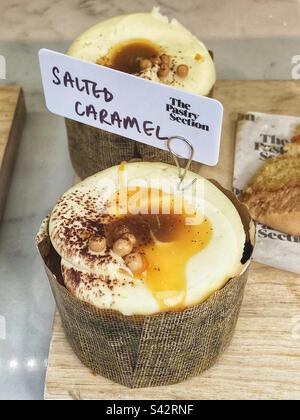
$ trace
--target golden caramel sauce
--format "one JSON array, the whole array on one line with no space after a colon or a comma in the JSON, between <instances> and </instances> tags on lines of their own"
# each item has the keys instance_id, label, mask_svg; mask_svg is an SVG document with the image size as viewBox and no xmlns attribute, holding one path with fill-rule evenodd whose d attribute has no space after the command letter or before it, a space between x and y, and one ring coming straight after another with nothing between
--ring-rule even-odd
<instances>
[{"instance_id":1,"label":"golden caramel sauce","mask_svg":"<svg viewBox=\"0 0 300 420\"><path fill-rule=\"evenodd\" d=\"M137 247L134 249L142 254L146 265L146 270L142 273L137 273L136 277L143 279L157 301L161 311L168 310L180 309L184 307L187 286L186 277L186 267L190 259L206 247L209 243L211 239L213 231L210 221L206 218L199 225L186 225L187 215L165 214L140 214L138 215L127 215L112 223L106 227L106 233L110 247L118 237L118 232L125 225L137 239Z\"/></svg>"},{"instance_id":2,"label":"golden caramel sauce","mask_svg":"<svg viewBox=\"0 0 300 420\"><path fill-rule=\"evenodd\" d=\"M186 225L186 216L176 216L159 216L161 225L159 229L153 230L154 238L154 244L141 245L141 250L147 262L147 271L144 276L147 285L159 304L161 310L176 309L180 309L184 307L187 283L186 280L186 270L187 264L191 258L207 246L212 236L212 226L208 219L204 219L200 225Z\"/></svg>"},{"instance_id":3,"label":"golden caramel sauce","mask_svg":"<svg viewBox=\"0 0 300 420\"><path fill-rule=\"evenodd\" d=\"M176 214L175 209L177 198L160 190L146 189L138 187L128 191L125 187L126 164L122 163L119 168L119 185L121 189L111 198L110 203L117 199L117 205L114 214L118 216L118 220L105 227L110 246L117 238L124 224L137 239L137 245L135 250L141 253L145 259L146 269L143 273L139 273L135 276L143 279L157 301L161 311L180 309L184 308L187 284L186 275L186 267L190 259L205 248L211 240L213 231L210 221L206 218L201 218L198 224L192 225L186 224L191 215L195 215L195 211L190 208L188 214L185 210L180 214ZM164 202L169 205L169 213L164 215L166 208ZM133 203L129 204L137 193L141 200L135 199ZM132 210L137 207L140 211L136 214L132 214ZM127 203L123 202L125 196ZM153 209L153 200L155 205Z\"/></svg>"},{"instance_id":4,"label":"golden caramel sauce","mask_svg":"<svg viewBox=\"0 0 300 420\"><path fill-rule=\"evenodd\" d=\"M112 68L126 73L133 74L140 72L139 61L146 58L148 59L152 57L156 56L160 54L160 47L157 45L145 39L136 39L119 43L112 48L109 52L107 56L100 59L96 62L99 64L105 65Z\"/></svg>"}]
</instances>

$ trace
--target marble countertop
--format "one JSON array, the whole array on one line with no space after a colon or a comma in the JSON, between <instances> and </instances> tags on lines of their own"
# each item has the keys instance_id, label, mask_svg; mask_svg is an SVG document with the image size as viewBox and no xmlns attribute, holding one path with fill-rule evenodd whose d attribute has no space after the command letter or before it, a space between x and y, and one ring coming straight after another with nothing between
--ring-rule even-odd
<instances>
[{"instance_id":1,"label":"marble countertop","mask_svg":"<svg viewBox=\"0 0 300 420\"><path fill-rule=\"evenodd\" d=\"M178 19L200 37L215 54L219 79L290 79L292 75L292 57L300 54L300 0L276 0L229 0L225 2L221 0L163 0L155 2L144 0L74 0L14 0L0 0L0 54L7 59L7 79L1 83L18 83L24 87L28 112L28 117L8 199L4 220L0 228L0 399L42 399L54 308L52 296L35 247L34 238L42 219L51 209L57 198L72 184L73 174L68 155L65 130L62 118L49 114L45 108L41 88L37 56L38 50L44 47L64 52L72 39L83 30L102 19L118 14L137 11L147 11L157 4L161 6L162 12Z\"/></svg>"}]
</instances>

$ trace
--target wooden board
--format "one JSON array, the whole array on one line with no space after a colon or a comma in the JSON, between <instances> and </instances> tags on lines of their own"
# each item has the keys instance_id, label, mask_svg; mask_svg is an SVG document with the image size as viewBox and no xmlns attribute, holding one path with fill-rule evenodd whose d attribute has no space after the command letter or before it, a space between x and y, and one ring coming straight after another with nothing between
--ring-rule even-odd
<instances>
[{"instance_id":1,"label":"wooden board","mask_svg":"<svg viewBox=\"0 0 300 420\"><path fill-rule=\"evenodd\" d=\"M101 377L95 377L88 369L83 366L73 353L66 341L59 317L56 313L48 366L45 390L45 399L108 399L112 400L125 399L196 399L300 399L300 276L254 263L251 268L246 294L234 339L228 350L214 367L199 377L192 378L182 383L171 386L147 389L129 389ZM235 128L238 113L248 111L268 112L300 116L300 83L293 81L218 81L214 96L224 104L225 114L220 164L216 167L203 167L201 173L206 176L215 178L228 188L232 186Z\"/></svg>"},{"instance_id":2,"label":"wooden board","mask_svg":"<svg viewBox=\"0 0 300 420\"><path fill-rule=\"evenodd\" d=\"M10 179L12 174L13 168L25 121L25 114L26 116L24 96L22 89L18 86L0 86L0 222L2 218L6 199L8 192Z\"/></svg>"}]
</instances>

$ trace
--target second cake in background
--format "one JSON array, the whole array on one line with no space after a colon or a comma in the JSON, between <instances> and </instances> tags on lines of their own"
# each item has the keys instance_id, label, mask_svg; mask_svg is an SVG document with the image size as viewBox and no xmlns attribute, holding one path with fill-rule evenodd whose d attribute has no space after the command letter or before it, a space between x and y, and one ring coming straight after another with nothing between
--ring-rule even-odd
<instances>
[{"instance_id":1,"label":"second cake in background","mask_svg":"<svg viewBox=\"0 0 300 420\"><path fill-rule=\"evenodd\" d=\"M68 54L74 57L97 64L103 65L159 83L166 84L191 93L207 96L211 94L216 78L215 68L211 55L203 43L178 22L174 19L170 20L159 13L155 7L151 13L142 13L119 16L100 23L91 28L77 38L69 49ZM173 159L170 153L142 143L133 141L121 136L114 134L70 120L66 120L70 154L72 162L76 172L82 179L97 172L125 161L135 160L158 161L173 164Z\"/></svg>"}]
</instances>

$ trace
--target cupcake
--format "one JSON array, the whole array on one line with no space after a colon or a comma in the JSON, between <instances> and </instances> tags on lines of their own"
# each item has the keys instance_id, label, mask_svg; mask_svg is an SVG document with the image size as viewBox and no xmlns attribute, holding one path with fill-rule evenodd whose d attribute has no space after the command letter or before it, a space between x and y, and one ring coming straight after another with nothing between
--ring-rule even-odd
<instances>
[{"instance_id":1,"label":"cupcake","mask_svg":"<svg viewBox=\"0 0 300 420\"><path fill-rule=\"evenodd\" d=\"M178 22L174 18L170 21L159 13L155 7L151 13L141 13L119 16L100 23L91 28L78 37L70 47L68 52L70 56L93 63L97 63L124 72L156 82L161 83L196 94L206 96L211 94L216 78L215 68L211 55L203 43ZM121 136L74 121L66 119L66 123L71 159L76 173L83 179L99 171L118 164L122 161L139 160L173 163L169 153L145 144L133 141Z\"/></svg>"},{"instance_id":2,"label":"cupcake","mask_svg":"<svg viewBox=\"0 0 300 420\"><path fill-rule=\"evenodd\" d=\"M230 193L213 181L208 181L191 172L187 173L185 180L187 187L184 192L178 190L178 175L175 167L162 163L135 162L113 167L88 178L64 194L42 227L38 237L38 244L69 342L80 360L94 372L129 387L141 387L171 384L201 373L213 364L230 343L241 306L254 239L254 226L245 207Z\"/></svg>"}]
</instances>

